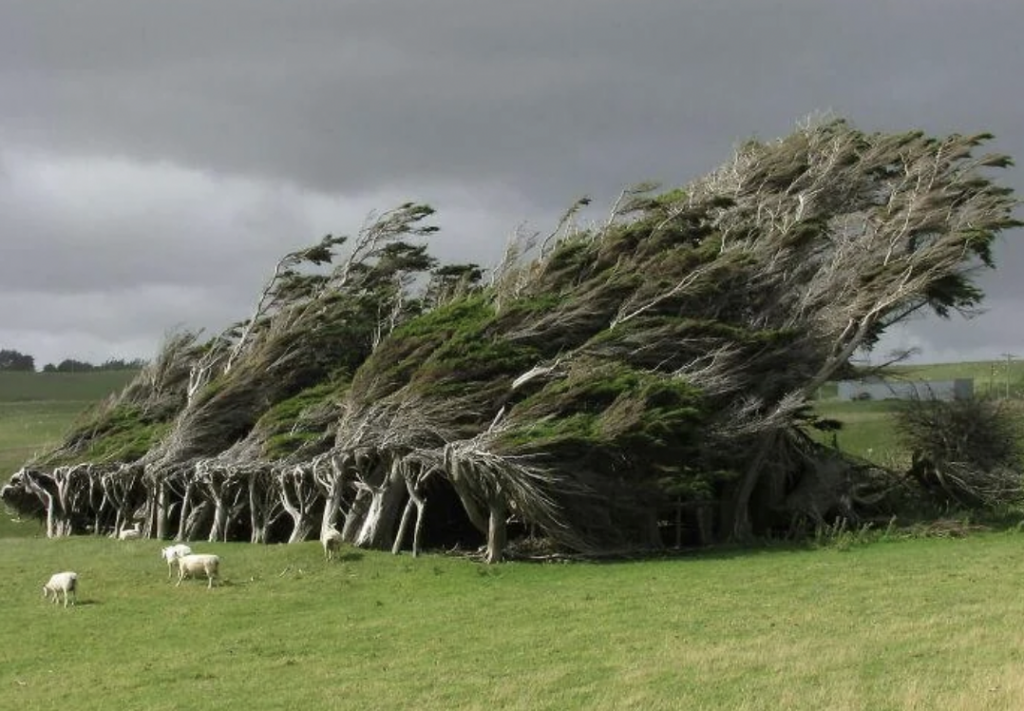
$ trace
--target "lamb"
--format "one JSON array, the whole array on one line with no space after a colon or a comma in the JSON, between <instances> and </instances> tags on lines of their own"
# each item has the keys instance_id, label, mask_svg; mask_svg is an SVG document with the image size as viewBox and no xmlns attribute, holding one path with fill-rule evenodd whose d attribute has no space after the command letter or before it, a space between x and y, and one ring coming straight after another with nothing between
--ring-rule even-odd
<instances>
[{"instance_id":1,"label":"lamb","mask_svg":"<svg viewBox=\"0 0 1024 711\"><path fill-rule=\"evenodd\" d=\"M328 561L332 560L337 551L339 550L343 541L341 533L333 528L327 528L321 535L321 542L325 553L325 557Z\"/></svg>"},{"instance_id":2,"label":"lamb","mask_svg":"<svg viewBox=\"0 0 1024 711\"><path fill-rule=\"evenodd\" d=\"M170 578L173 573L173 568L177 559L184 556L192 554L192 550L188 545L182 544L177 544L161 549L161 557L166 561L168 568L168 577Z\"/></svg>"},{"instance_id":3,"label":"lamb","mask_svg":"<svg viewBox=\"0 0 1024 711\"><path fill-rule=\"evenodd\" d=\"M122 529L118 535L119 540L134 540L140 538L141 534L139 522L135 522L132 529Z\"/></svg>"},{"instance_id":4,"label":"lamb","mask_svg":"<svg viewBox=\"0 0 1024 711\"><path fill-rule=\"evenodd\" d=\"M207 554L188 554L177 559L179 572L176 586L180 586L183 579L188 576L193 576L203 573L208 579L208 588L212 588L214 579L218 577L220 559L217 555Z\"/></svg>"},{"instance_id":5,"label":"lamb","mask_svg":"<svg viewBox=\"0 0 1024 711\"><path fill-rule=\"evenodd\" d=\"M60 593L63 593L64 601L64 608L68 606L69 594L71 598L71 604L75 605L77 601L77 573L68 571L54 574L43 587L43 595L48 601L52 593L52 603L57 604Z\"/></svg>"}]
</instances>

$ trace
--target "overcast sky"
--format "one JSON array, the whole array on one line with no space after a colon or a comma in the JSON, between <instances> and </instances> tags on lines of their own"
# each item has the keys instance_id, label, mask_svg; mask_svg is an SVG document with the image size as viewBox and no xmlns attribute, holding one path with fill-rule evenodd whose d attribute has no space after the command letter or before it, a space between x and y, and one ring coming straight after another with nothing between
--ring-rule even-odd
<instances>
[{"instance_id":1,"label":"overcast sky","mask_svg":"<svg viewBox=\"0 0 1024 711\"><path fill-rule=\"evenodd\" d=\"M781 137L809 113L830 109L868 130L993 131L994 148L1024 160L1024 3L1019 0L731 0L719 2L612 0L201 0L0 0L0 346L34 354L38 366L70 357L91 361L153 356L166 332L177 327L218 329L246 315L278 256L329 233L354 233L369 212L409 200L427 201L439 211L435 254L446 259L493 264L510 232L523 221L538 230L550 229L561 211L583 193L606 206L624 186L645 179L680 184L724 162L738 139ZM887 340L886 347L918 345L924 361L994 358L1005 352L1024 356L1024 250L1018 230L999 244L1000 270L984 277L988 312L970 322L918 322ZM1003 179L1024 194L1024 172L1014 167Z\"/></svg>"}]
</instances>

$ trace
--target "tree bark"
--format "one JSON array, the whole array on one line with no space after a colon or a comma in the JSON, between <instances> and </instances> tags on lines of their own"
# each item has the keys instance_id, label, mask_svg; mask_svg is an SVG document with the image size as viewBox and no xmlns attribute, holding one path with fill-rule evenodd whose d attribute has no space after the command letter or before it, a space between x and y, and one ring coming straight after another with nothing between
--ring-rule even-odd
<instances>
[{"instance_id":1,"label":"tree bark","mask_svg":"<svg viewBox=\"0 0 1024 711\"><path fill-rule=\"evenodd\" d=\"M487 552L486 563L491 564L500 562L504 556L504 552L507 542L507 526L506 522L508 511L504 500L495 497L489 504L489 518Z\"/></svg>"},{"instance_id":2,"label":"tree bark","mask_svg":"<svg viewBox=\"0 0 1024 711\"><path fill-rule=\"evenodd\" d=\"M404 487L398 486L393 476L389 476L382 485L373 489L370 503L367 512L355 541L356 547L367 547L377 549L389 549L393 542L396 521L401 510L401 506L404 496Z\"/></svg>"},{"instance_id":3,"label":"tree bark","mask_svg":"<svg viewBox=\"0 0 1024 711\"><path fill-rule=\"evenodd\" d=\"M192 497L194 488L194 482L190 479L186 484L185 490L182 502L178 531L175 540L180 541L186 541L190 539L187 536L187 522L191 514Z\"/></svg>"},{"instance_id":4,"label":"tree bark","mask_svg":"<svg viewBox=\"0 0 1024 711\"><path fill-rule=\"evenodd\" d=\"M167 539L169 498L168 485L165 481L161 480L157 483L156 520L156 530L155 534L157 539L162 540Z\"/></svg>"},{"instance_id":5,"label":"tree bark","mask_svg":"<svg viewBox=\"0 0 1024 711\"><path fill-rule=\"evenodd\" d=\"M731 509L731 533L730 538L739 542L749 541L752 535L752 528L749 507L752 494L760 478L762 470L768 455L777 442L778 434L774 429L762 434L754 457L749 464L739 485Z\"/></svg>"}]
</instances>

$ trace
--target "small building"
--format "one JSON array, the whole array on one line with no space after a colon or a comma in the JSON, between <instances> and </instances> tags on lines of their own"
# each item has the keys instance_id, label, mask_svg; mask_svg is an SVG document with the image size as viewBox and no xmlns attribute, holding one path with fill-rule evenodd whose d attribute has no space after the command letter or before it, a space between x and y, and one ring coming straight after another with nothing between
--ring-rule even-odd
<instances>
[{"instance_id":1,"label":"small building","mask_svg":"<svg viewBox=\"0 0 1024 711\"><path fill-rule=\"evenodd\" d=\"M931 399L946 400L968 399L974 396L974 379L932 380L886 380L879 378L866 378L862 380L853 380L839 381L837 391L838 399L842 401L861 400L901 400L916 399L927 400Z\"/></svg>"}]
</instances>

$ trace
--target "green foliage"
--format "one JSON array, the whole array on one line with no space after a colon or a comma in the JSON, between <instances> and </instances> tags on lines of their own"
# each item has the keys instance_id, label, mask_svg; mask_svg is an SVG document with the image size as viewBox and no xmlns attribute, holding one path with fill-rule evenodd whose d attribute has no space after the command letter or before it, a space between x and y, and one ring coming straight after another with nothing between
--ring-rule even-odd
<instances>
[{"instance_id":1,"label":"green foliage","mask_svg":"<svg viewBox=\"0 0 1024 711\"><path fill-rule=\"evenodd\" d=\"M510 340L496 328L493 306L485 295L475 295L457 301L413 321L394 333L391 340L397 342L396 348L415 346L415 353L421 357L413 363L409 358L398 359L398 367L409 366L408 372L413 373L412 384L416 392L437 396L463 393L482 384L491 384L494 378L527 369L537 361L539 353L533 346ZM416 335L429 341L429 350L422 348L423 342L415 340ZM404 343L411 336L414 340Z\"/></svg>"},{"instance_id":2,"label":"green foliage","mask_svg":"<svg viewBox=\"0 0 1024 711\"><path fill-rule=\"evenodd\" d=\"M34 372L35 368L34 357L12 349L0 349L0 371L13 372Z\"/></svg>"},{"instance_id":3,"label":"green foliage","mask_svg":"<svg viewBox=\"0 0 1024 711\"><path fill-rule=\"evenodd\" d=\"M261 417L257 424L262 428L271 432L277 432L291 428L305 411L330 401L339 395L339 383L335 381L328 381L305 389L293 396L277 403L268 409Z\"/></svg>"},{"instance_id":4,"label":"green foliage","mask_svg":"<svg viewBox=\"0 0 1024 711\"><path fill-rule=\"evenodd\" d=\"M570 468L578 464L606 476L656 484L667 495L708 498L711 488L722 483L727 473L701 468L700 434L705 423L703 395L681 378L670 378L630 368L621 363L582 362L563 379L553 381L515 406L510 417L517 423L503 435L501 446L511 452L531 454L537 453L562 468Z\"/></svg>"},{"instance_id":5,"label":"green foliage","mask_svg":"<svg viewBox=\"0 0 1024 711\"><path fill-rule=\"evenodd\" d=\"M350 392L355 399L364 398L369 401L385 395L409 383L416 375L418 370L433 357L449 341L455 339L461 342L471 341L494 317L493 307L487 295L477 293L454 299L439 307L409 320L398 327L384 340L355 374Z\"/></svg>"},{"instance_id":6,"label":"green foliage","mask_svg":"<svg viewBox=\"0 0 1024 711\"><path fill-rule=\"evenodd\" d=\"M283 458L298 451L303 447L320 442L327 434L322 430L315 431L305 430L299 431L289 431L268 436L263 444L262 451L263 456L270 460Z\"/></svg>"},{"instance_id":7,"label":"green foliage","mask_svg":"<svg viewBox=\"0 0 1024 711\"><path fill-rule=\"evenodd\" d=\"M170 421L154 421L139 407L129 404L121 404L110 407L100 407L87 414L82 421L75 425L66 437L64 446L50 457L44 457L43 462L51 465L80 462L133 461L142 457L170 428Z\"/></svg>"},{"instance_id":8,"label":"green foliage","mask_svg":"<svg viewBox=\"0 0 1024 711\"><path fill-rule=\"evenodd\" d=\"M301 391L297 394L273 405L260 417L255 426L263 443L263 455L269 459L281 458L293 453L303 446L312 444L326 437L334 412L332 406L348 385L348 377L338 377L331 380Z\"/></svg>"},{"instance_id":9,"label":"green foliage","mask_svg":"<svg viewBox=\"0 0 1024 711\"><path fill-rule=\"evenodd\" d=\"M153 422L144 424L126 425L124 429L111 430L105 435L90 442L88 447L76 461L102 462L107 461L135 461L143 456L163 437L170 431L171 424L166 422Z\"/></svg>"}]
</instances>

